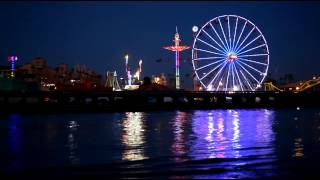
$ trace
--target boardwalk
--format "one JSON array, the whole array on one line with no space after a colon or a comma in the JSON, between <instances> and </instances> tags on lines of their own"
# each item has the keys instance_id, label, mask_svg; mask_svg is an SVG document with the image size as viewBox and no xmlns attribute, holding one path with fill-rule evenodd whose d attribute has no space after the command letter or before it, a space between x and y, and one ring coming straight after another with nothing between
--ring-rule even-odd
<instances>
[{"instance_id":1,"label":"boardwalk","mask_svg":"<svg viewBox=\"0 0 320 180\"><path fill-rule=\"evenodd\" d=\"M144 92L138 91L120 91L116 92L0 92L0 105L2 108L2 112L34 112L67 111L99 111L103 112L114 111L139 111L158 110L181 109L203 109L226 108L274 108L297 107L315 107L319 106L320 97L320 93L300 93L278 92L243 92L239 93L217 92L204 92L182 91L148 91Z\"/></svg>"}]
</instances>

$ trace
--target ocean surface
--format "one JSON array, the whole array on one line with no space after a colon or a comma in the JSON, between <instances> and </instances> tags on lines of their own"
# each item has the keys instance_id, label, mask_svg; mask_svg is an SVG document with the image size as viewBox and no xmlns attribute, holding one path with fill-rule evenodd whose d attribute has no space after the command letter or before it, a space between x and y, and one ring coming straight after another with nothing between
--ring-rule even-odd
<instances>
[{"instance_id":1,"label":"ocean surface","mask_svg":"<svg viewBox=\"0 0 320 180\"><path fill-rule=\"evenodd\" d=\"M303 177L319 177L320 169L319 163L320 157L320 108L308 108L299 107L288 109L251 109L209 110L175 111L136 112L57 114L0 114L0 172L4 175L12 175L23 173L50 175L70 175L129 178L146 178L155 177L175 179L192 178L217 178L221 179L254 178Z\"/></svg>"}]
</instances>

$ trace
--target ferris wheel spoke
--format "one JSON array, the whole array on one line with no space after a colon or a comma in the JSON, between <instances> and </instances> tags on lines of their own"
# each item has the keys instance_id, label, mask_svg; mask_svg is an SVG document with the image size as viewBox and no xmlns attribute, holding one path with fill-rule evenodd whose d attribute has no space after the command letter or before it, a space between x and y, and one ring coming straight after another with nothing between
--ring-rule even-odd
<instances>
[{"instance_id":1,"label":"ferris wheel spoke","mask_svg":"<svg viewBox=\"0 0 320 180\"><path fill-rule=\"evenodd\" d=\"M239 76L238 71L235 64L233 62L233 66L234 68L239 82L241 90L243 91L244 89L243 88L242 81L241 81Z\"/></svg>"},{"instance_id":2,"label":"ferris wheel spoke","mask_svg":"<svg viewBox=\"0 0 320 180\"><path fill-rule=\"evenodd\" d=\"M229 74L231 73L229 73L230 71L230 64L229 62L228 67L227 78L226 83L225 90L228 90Z\"/></svg>"},{"instance_id":3,"label":"ferris wheel spoke","mask_svg":"<svg viewBox=\"0 0 320 180\"><path fill-rule=\"evenodd\" d=\"M251 55L245 55L237 56L241 58L242 57L253 57L262 56L266 56L270 54L253 54Z\"/></svg>"},{"instance_id":4,"label":"ferris wheel spoke","mask_svg":"<svg viewBox=\"0 0 320 180\"><path fill-rule=\"evenodd\" d=\"M197 71L209 66L216 64L222 61L224 61L224 59L221 60L217 61L216 61L209 64L208 64L196 69Z\"/></svg>"},{"instance_id":5,"label":"ferris wheel spoke","mask_svg":"<svg viewBox=\"0 0 320 180\"><path fill-rule=\"evenodd\" d=\"M245 38L240 44L238 47L237 46L235 50L237 53L238 50L246 40L251 34L256 27L254 26L250 32L249 32ZM251 43L252 43L252 42L251 41Z\"/></svg>"},{"instance_id":6,"label":"ferris wheel spoke","mask_svg":"<svg viewBox=\"0 0 320 180\"><path fill-rule=\"evenodd\" d=\"M221 72L223 70L227 63L227 61L225 61L223 66L214 77L210 83L209 84L209 85L212 84L212 83L217 77Z\"/></svg>"},{"instance_id":7,"label":"ferris wheel spoke","mask_svg":"<svg viewBox=\"0 0 320 180\"><path fill-rule=\"evenodd\" d=\"M215 91L219 91L220 82L222 82L222 78L221 77L220 81L217 82L219 82L217 88L216 87ZM214 85L216 83L215 81ZM214 86L213 85L213 87L214 87ZM223 88L222 89L223 91Z\"/></svg>"},{"instance_id":8,"label":"ferris wheel spoke","mask_svg":"<svg viewBox=\"0 0 320 180\"><path fill-rule=\"evenodd\" d=\"M268 66L268 64L259 62L257 61L252 60L243 58L238 58L238 60L243 61L245 61L254 63L263 65Z\"/></svg>"},{"instance_id":9,"label":"ferris wheel spoke","mask_svg":"<svg viewBox=\"0 0 320 180\"><path fill-rule=\"evenodd\" d=\"M230 49L227 41L224 30L222 26L222 24L219 17L218 18L218 19L220 26L221 29L226 43L227 48L228 46L228 52Z\"/></svg>"},{"instance_id":10,"label":"ferris wheel spoke","mask_svg":"<svg viewBox=\"0 0 320 180\"><path fill-rule=\"evenodd\" d=\"M240 61L237 61L240 63L244 65L245 65L253 70L254 70L259 73L261 74L265 74L264 73L251 66L244 62Z\"/></svg>"},{"instance_id":11,"label":"ferris wheel spoke","mask_svg":"<svg viewBox=\"0 0 320 180\"><path fill-rule=\"evenodd\" d=\"M227 63L228 62L225 62L222 67L215 76L210 82L208 85L211 85L214 89L214 87L216 83L217 78L220 73L221 70L224 69L224 68Z\"/></svg>"},{"instance_id":12,"label":"ferris wheel spoke","mask_svg":"<svg viewBox=\"0 0 320 180\"><path fill-rule=\"evenodd\" d=\"M223 48L212 36L209 35L211 34L207 33L204 29L201 30L212 40L224 51L225 54L227 51L227 50L224 45L223 43L223 47L224 46Z\"/></svg>"},{"instance_id":13,"label":"ferris wheel spoke","mask_svg":"<svg viewBox=\"0 0 320 180\"><path fill-rule=\"evenodd\" d=\"M238 62L237 62L240 67L244 70L246 71L244 72L247 72L251 77L252 78L258 83L260 83L249 71Z\"/></svg>"},{"instance_id":14,"label":"ferris wheel spoke","mask_svg":"<svg viewBox=\"0 0 320 180\"><path fill-rule=\"evenodd\" d=\"M201 39L197 38L196 39L205 44L217 50L218 51L223 52L221 53L226 53L224 52L223 51L208 43Z\"/></svg>"},{"instance_id":15,"label":"ferris wheel spoke","mask_svg":"<svg viewBox=\"0 0 320 180\"><path fill-rule=\"evenodd\" d=\"M209 23L211 27L214 31L216 35L222 44L224 48L224 49L227 53L228 49L222 40L220 36L217 32L216 30L211 23L212 22Z\"/></svg>"},{"instance_id":16,"label":"ferris wheel spoke","mask_svg":"<svg viewBox=\"0 0 320 180\"><path fill-rule=\"evenodd\" d=\"M249 52L256 49L267 45L265 44L260 45L255 47L242 52L241 51L242 49L239 50L237 54L238 56L247 52ZM245 48L245 47L244 46L244 48Z\"/></svg>"},{"instance_id":17,"label":"ferris wheel spoke","mask_svg":"<svg viewBox=\"0 0 320 180\"><path fill-rule=\"evenodd\" d=\"M253 90L253 89L250 83L247 78L246 78L241 70L240 71L240 72L245 80L249 86L249 87L251 90L252 92Z\"/></svg>"},{"instance_id":18,"label":"ferris wheel spoke","mask_svg":"<svg viewBox=\"0 0 320 180\"><path fill-rule=\"evenodd\" d=\"M200 82L202 80L210 74L215 70L225 63L227 63L225 62L223 63L222 63L217 66L203 76L204 77L199 78Z\"/></svg>"},{"instance_id":19,"label":"ferris wheel spoke","mask_svg":"<svg viewBox=\"0 0 320 180\"><path fill-rule=\"evenodd\" d=\"M234 80L234 70L233 63L232 61L231 67L232 81L232 89L233 91L235 86L234 82L235 78Z\"/></svg>"},{"instance_id":20,"label":"ferris wheel spoke","mask_svg":"<svg viewBox=\"0 0 320 180\"><path fill-rule=\"evenodd\" d=\"M231 39L230 35L231 37L230 32L230 18L228 15L228 32L230 45L229 46L231 51L232 42L231 44Z\"/></svg>"},{"instance_id":21,"label":"ferris wheel spoke","mask_svg":"<svg viewBox=\"0 0 320 180\"><path fill-rule=\"evenodd\" d=\"M224 54L218 53L211 51L197 48L193 48L196 50L209 53L214 54L225 56Z\"/></svg>"},{"instance_id":22,"label":"ferris wheel spoke","mask_svg":"<svg viewBox=\"0 0 320 180\"><path fill-rule=\"evenodd\" d=\"M239 42L239 40L240 40L242 35L247 23L247 21L245 21L245 23L242 29L237 41L234 48L237 48L237 46Z\"/></svg>"},{"instance_id":23,"label":"ferris wheel spoke","mask_svg":"<svg viewBox=\"0 0 320 180\"><path fill-rule=\"evenodd\" d=\"M235 44L235 39L237 30L238 22L238 18L237 16L236 22L234 34L233 38L232 49L233 50L235 45L234 42Z\"/></svg>"},{"instance_id":24,"label":"ferris wheel spoke","mask_svg":"<svg viewBox=\"0 0 320 180\"><path fill-rule=\"evenodd\" d=\"M191 60L198 61L211 59L223 59L226 57L222 57L220 56L218 57L209 57L199 58L193 59Z\"/></svg>"}]
</instances>

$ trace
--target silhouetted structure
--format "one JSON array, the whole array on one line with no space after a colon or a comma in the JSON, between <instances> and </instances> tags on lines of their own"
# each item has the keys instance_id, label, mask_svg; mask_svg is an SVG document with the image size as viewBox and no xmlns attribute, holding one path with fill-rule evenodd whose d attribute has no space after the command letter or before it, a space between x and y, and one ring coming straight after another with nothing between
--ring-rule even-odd
<instances>
[{"instance_id":1,"label":"silhouetted structure","mask_svg":"<svg viewBox=\"0 0 320 180\"><path fill-rule=\"evenodd\" d=\"M155 83L152 83L151 78L149 77L145 77L143 81L143 83L144 84L140 85L138 90L148 91L163 90L171 90L171 89L163 85Z\"/></svg>"}]
</instances>

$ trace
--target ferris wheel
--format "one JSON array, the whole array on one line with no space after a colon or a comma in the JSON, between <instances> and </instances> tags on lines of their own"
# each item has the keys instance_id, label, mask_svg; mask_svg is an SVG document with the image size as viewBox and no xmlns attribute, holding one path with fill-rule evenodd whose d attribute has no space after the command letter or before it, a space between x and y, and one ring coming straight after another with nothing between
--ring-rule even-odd
<instances>
[{"instance_id":1,"label":"ferris wheel","mask_svg":"<svg viewBox=\"0 0 320 180\"><path fill-rule=\"evenodd\" d=\"M205 24L197 33L194 40L192 52L192 62L195 73L198 79L204 88L209 91L253 91L260 87L262 82L267 74L269 63L269 51L267 43L261 31L250 21L240 16L234 15L223 15L214 18Z\"/></svg>"}]
</instances>

